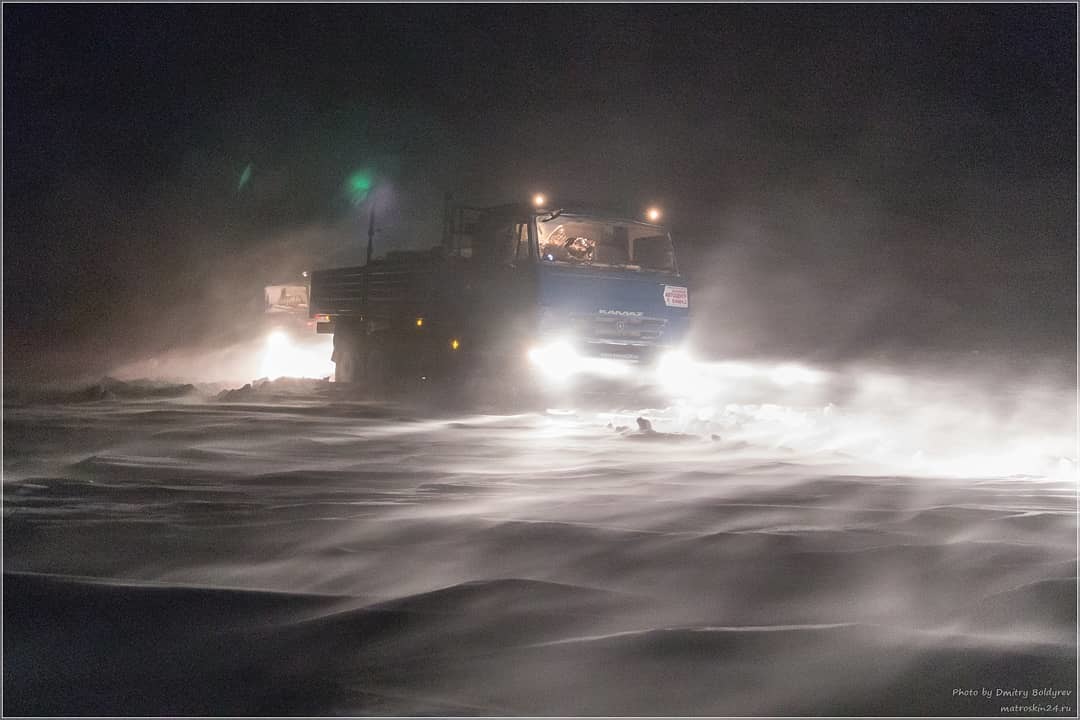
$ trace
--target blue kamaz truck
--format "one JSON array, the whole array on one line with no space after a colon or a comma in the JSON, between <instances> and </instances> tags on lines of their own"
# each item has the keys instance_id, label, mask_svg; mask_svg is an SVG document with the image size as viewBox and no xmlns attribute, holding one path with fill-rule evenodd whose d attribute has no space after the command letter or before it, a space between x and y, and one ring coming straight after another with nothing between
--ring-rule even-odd
<instances>
[{"instance_id":1,"label":"blue kamaz truck","mask_svg":"<svg viewBox=\"0 0 1080 720\"><path fill-rule=\"evenodd\" d=\"M690 300L669 233L654 220L647 222L567 207L545 207L538 203L483 208L447 205L442 244L427 251L391 252L362 266L317 270L310 274L310 311L320 333L332 333L336 381L385 388L419 382L460 382L467 380L516 387L588 387L612 378L640 379L656 371L662 356L680 351L687 334Z\"/></svg>"}]
</instances>

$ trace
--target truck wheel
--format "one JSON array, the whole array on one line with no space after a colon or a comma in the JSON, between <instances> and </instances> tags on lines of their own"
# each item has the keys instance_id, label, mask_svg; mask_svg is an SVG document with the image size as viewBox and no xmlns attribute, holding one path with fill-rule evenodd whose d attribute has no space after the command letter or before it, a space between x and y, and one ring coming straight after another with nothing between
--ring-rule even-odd
<instances>
[{"instance_id":1,"label":"truck wheel","mask_svg":"<svg viewBox=\"0 0 1080 720\"><path fill-rule=\"evenodd\" d=\"M386 354L385 350L380 343L373 343L364 353L362 374L364 381L370 388L377 389L381 389L385 382L386 370Z\"/></svg>"},{"instance_id":2,"label":"truck wheel","mask_svg":"<svg viewBox=\"0 0 1080 720\"><path fill-rule=\"evenodd\" d=\"M358 349L355 342L351 342L345 337L338 338L335 334L335 346L333 358L335 362L335 383L354 383L358 381L359 357Z\"/></svg>"}]
</instances>

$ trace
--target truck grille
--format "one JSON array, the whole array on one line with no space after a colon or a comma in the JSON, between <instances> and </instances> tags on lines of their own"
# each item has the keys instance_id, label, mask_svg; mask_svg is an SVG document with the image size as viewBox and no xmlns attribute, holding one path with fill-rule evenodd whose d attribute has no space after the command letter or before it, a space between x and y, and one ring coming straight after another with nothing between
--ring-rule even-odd
<instances>
[{"instance_id":1,"label":"truck grille","mask_svg":"<svg viewBox=\"0 0 1080 720\"><path fill-rule=\"evenodd\" d=\"M667 320L660 318L652 318L636 316L590 315L576 318L581 324L591 339L615 343L649 343L657 341L662 337Z\"/></svg>"}]
</instances>

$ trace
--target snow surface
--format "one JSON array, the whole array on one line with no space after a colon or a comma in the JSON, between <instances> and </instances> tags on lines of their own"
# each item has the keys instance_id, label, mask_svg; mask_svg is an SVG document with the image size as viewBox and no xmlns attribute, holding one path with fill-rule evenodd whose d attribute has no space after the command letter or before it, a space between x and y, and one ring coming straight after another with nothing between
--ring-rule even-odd
<instances>
[{"instance_id":1,"label":"snow surface","mask_svg":"<svg viewBox=\"0 0 1080 720\"><path fill-rule=\"evenodd\" d=\"M937 414L940 427L850 412L841 404L681 403L666 408L489 414L360 401L328 382L282 380L233 393L191 386L110 381L72 392L9 394L4 421L4 713L17 714L847 715L997 715L1004 700L957 696L955 688L1052 688L1073 692L1055 701L1076 715L1076 463L1065 443L1040 429L1017 455L1015 433L996 436L971 419L966 442L933 442L961 416Z\"/></svg>"}]
</instances>

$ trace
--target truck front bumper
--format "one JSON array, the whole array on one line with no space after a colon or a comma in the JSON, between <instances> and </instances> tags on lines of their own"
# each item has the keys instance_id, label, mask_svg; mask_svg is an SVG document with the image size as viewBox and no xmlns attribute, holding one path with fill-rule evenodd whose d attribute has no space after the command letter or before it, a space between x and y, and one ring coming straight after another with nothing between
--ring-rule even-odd
<instances>
[{"instance_id":1,"label":"truck front bumper","mask_svg":"<svg viewBox=\"0 0 1080 720\"><path fill-rule=\"evenodd\" d=\"M610 381L617 381L633 386L667 387L677 384L680 377L685 375L692 362L684 349L652 345L627 345L593 342L573 342L562 338L534 343L527 353L530 369L545 383L559 387L582 386Z\"/></svg>"}]
</instances>

